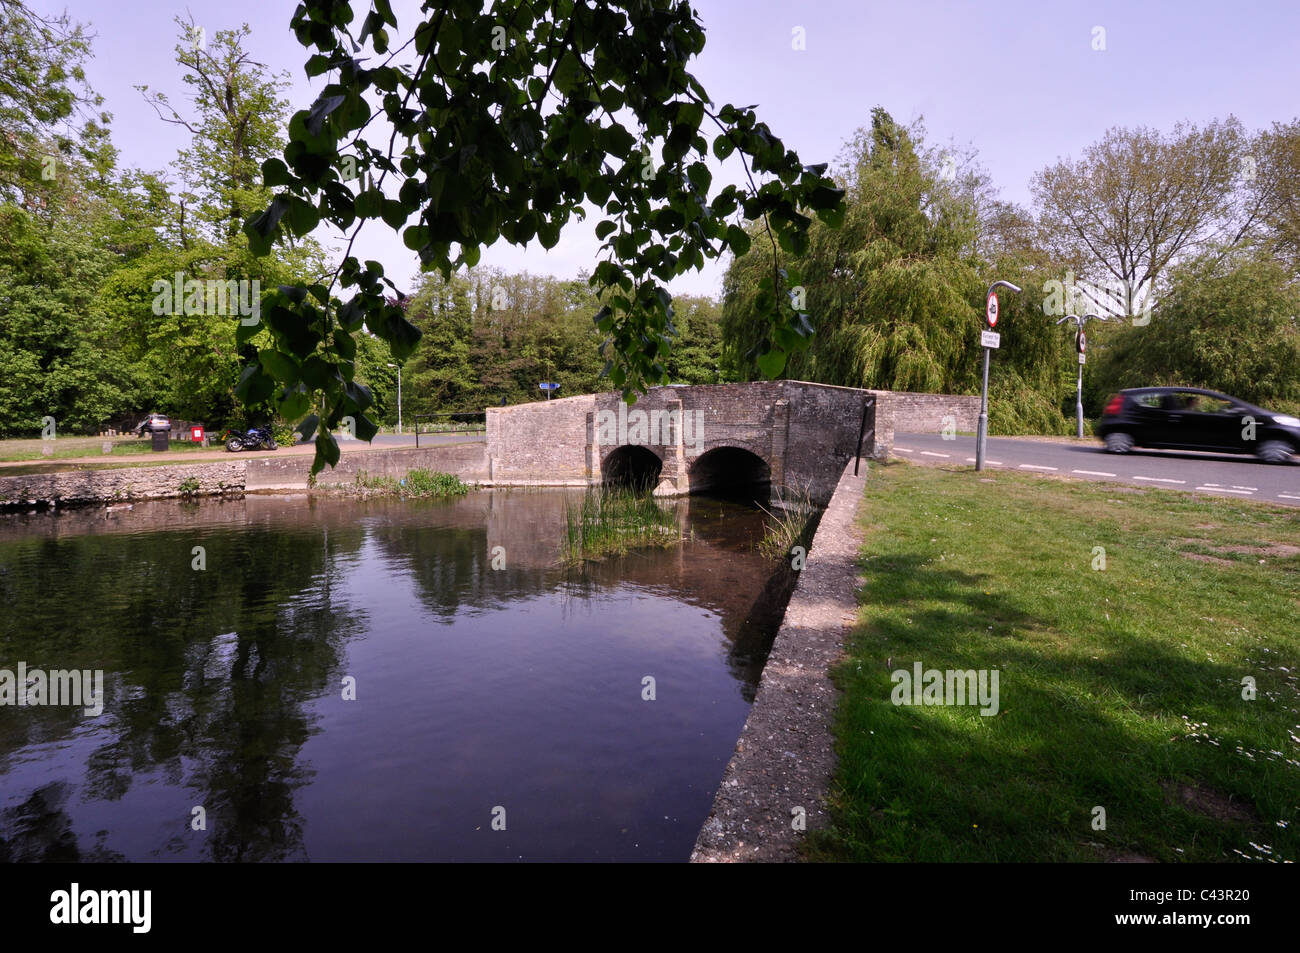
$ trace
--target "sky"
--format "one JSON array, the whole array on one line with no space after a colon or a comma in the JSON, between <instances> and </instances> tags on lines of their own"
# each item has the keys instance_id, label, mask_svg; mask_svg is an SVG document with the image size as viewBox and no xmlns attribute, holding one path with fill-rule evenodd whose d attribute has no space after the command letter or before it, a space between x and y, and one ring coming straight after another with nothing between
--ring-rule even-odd
<instances>
[{"instance_id":1,"label":"sky","mask_svg":"<svg viewBox=\"0 0 1300 953\"><path fill-rule=\"evenodd\" d=\"M973 148L1004 198L1028 206L1032 174L1062 157L1077 157L1113 126L1146 126L1168 132L1179 121L1201 124L1233 114L1251 131L1298 118L1300 107L1300 1L1265 0L1261 2L1048 0L1026 2L909 0L698 0L693 4L706 32L707 46L691 68L717 104L757 105L758 116L806 163L833 162L856 128L869 124L871 109L880 104L902 123L923 118L929 143ZM172 53L178 36L174 17L191 15L209 33L247 23L252 31L250 50L262 64L290 74L292 109L308 108L316 95L301 70L307 55L287 27L298 0L29 0L42 13L66 11L96 33L89 82L105 99L122 165L164 171L185 143L184 130L162 122L134 86L164 91L178 105L187 94ZM599 244L592 233L599 216L572 222L555 248L515 248L500 241L483 253L482 264L571 278L595 265ZM390 278L413 287L420 271L414 255L378 220L365 228L353 252L382 262ZM673 293L719 294L726 259L673 282ZM723 167L713 160L716 187L741 177L735 157ZM418 0L394 0L399 23L413 22Z\"/></svg>"}]
</instances>

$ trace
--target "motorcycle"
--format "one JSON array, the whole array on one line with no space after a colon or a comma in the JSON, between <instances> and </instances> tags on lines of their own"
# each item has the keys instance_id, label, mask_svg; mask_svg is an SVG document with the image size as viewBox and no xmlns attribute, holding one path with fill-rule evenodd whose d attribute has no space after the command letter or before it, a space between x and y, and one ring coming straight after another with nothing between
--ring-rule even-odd
<instances>
[{"instance_id":1,"label":"motorcycle","mask_svg":"<svg viewBox=\"0 0 1300 953\"><path fill-rule=\"evenodd\" d=\"M263 448L269 450L277 450L277 444L270 429L264 428L253 428L247 431L228 430L223 436L226 449L231 452L239 452L245 449L254 449Z\"/></svg>"}]
</instances>

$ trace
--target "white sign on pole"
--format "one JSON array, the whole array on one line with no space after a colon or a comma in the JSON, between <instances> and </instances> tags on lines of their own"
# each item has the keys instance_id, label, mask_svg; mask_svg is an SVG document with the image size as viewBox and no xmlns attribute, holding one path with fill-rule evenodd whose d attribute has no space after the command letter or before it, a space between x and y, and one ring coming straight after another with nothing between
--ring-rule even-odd
<instances>
[{"instance_id":1,"label":"white sign on pole","mask_svg":"<svg viewBox=\"0 0 1300 953\"><path fill-rule=\"evenodd\" d=\"M981 342L982 346L995 349L1000 347L1000 333L992 331L983 331L981 334Z\"/></svg>"},{"instance_id":2,"label":"white sign on pole","mask_svg":"<svg viewBox=\"0 0 1300 953\"><path fill-rule=\"evenodd\" d=\"M1086 355L1083 353L1079 353L1078 358L1078 362L1081 366L1086 363Z\"/></svg>"}]
</instances>

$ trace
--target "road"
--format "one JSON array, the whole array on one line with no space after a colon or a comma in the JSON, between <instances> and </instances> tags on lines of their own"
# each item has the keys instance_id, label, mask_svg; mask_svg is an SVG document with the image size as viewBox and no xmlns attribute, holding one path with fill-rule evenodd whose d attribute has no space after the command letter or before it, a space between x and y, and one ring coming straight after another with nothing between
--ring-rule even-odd
<instances>
[{"instance_id":1,"label":"road","mask_svg":"<svg viewBox=\"0 0 1300 953\"><path fill-rule=\"evenodd\" d=\"M1300 506L1300 463L1273 465L1261 463L1252 458L1208 453L1136 450L1124 456L1104 452L1099 444L1084 442L1052 442L1039 439L989 437L985 462L988 470L1013 469L1080 479L1189 491L1225 497L1260 500L1283 505ZM970 465L975 463L975 437L961 435L949 441L939 434L896 433L894 443L894 455L916 463Z\"/></svg>"}]
</instances>

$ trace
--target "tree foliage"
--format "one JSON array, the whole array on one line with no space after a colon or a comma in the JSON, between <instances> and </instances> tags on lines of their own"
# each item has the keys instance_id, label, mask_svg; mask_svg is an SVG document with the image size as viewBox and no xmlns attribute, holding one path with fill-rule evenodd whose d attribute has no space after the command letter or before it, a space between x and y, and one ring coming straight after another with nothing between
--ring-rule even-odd
<instances>
[{"instance_id":1,"label":"tree foliage","mask_svg":"<svg viewBox=\"0 0 1300 953\"><path fill-rule=\"evenodd\" d=\"M930 392L973 393L978 389L980 312L993 269L977 253L983 229L980 209L988 204L983 175L968 159L958 166L951 154L927 147L920 124L904 128L878 106L868 128L860 129L844 149L840 173L847 195L843 227L834 230L813 224L808 252L787 258L787 270L798 277L817 331L808 349L790 359L787 376L846 386ZM1059 391L1064 356L1059 334L1047 327L1030 301L1004 301L1005 347L998 352L994 389L1018 396L1014 412L994 418L1005 433L1032 426L1060 430ZM730 265L724 285L723 326L726 368L744 379L760 377L766 330L753 307L764 263L741 255ZM996 276L1025 283L1033 274L1031 262L1004 259Z\"/></svg>"},{"instance_id":2,"label":"tree foliage","mask_svg":"<svg viewBox=\"0 0 1300 953\"><path fill-rule=\"evenodd\" d=\"M542 275L514 274L481 266L456 272L448 282L438 271L428 274L405 304L406 317L422 332L421 346L403 367L404 406L407 414L466 411L539 399L538 384L545 380L561 383L560 397L603 390L601 338L590 317L597 309L596 296L585 275L571 281ZM721 345L717 303L709 298L681 296L674 299L676 336L664 372L673 383L717 383L720 379L718 368ZM394 418L393 381L374 388L377 420L390 421Z\"/></svg>"},{"instance_id":3,"label":"tree foliage","mask_svg":"<svg viewBox=\"0 0 1300 953\"><path fill-rule=\"evenodd\" d=\"M1108 345L1093 371L1095 399L1103 399L1105 394L1130 387L1167 385L1202 387L1222 392L1270 409L1300 410L1300 290L1293 273L1266 255L1244 252L1226 254L1214 248L1172 270L1169 287L1149 326L1125 326L1108 336Z\"/></svg>"},{"instance_id":4,"label":"tree foliage","mask_svg":"<svg viewBox=\"0 0 1300 953\"><path fill-rule=\"evenodd\" d=\"M1099 287L1113 279L1111 290L1097 291L1085 285L1089 309L1108 315L1135 315L1158 293L1160 280L1179 259L1215 247L1231 248L1250 236L1260 217L1261 201L1248 160L1250 141L1238 121L1231 117L1199 127L1180 123L1167 135L1145 127L1110 129L1099 142L1089 147L1080 160L1063 159L1039 172L1032 182L1043 238L1055 259Z\"/></svg>"},{"instance_id":5,"label":"tree foliage","mask_svg":"<svg viewBox=\"0 0 1300 953\"><path fill-rule=\"evenodd\" d=\"M716 106L686 65L704 46L704 31L685 0L536 0L424 2L408 39L398 47L399 24L388 0L375 0L360 18L350 0L316 0L295 10L291 28L308 51L307 75L331 77L314 104L292 117L285 154L262 165L267 185L280 189L265 211L245 225L254 249L265 254L278 239L310 234L322 220L351 236L370 219L401 230L405 244L448 281L458 267L477 265L482 248L500 240L554 247L567 223L596 207L603 256L590 277L602 304L593 321L609 343L607 373L631 400L645 384L662 382L673 335L673 305L664 283L749 238L740 219L760 220L774 250L804 251L812 212L833 221L842 195L822 166L805 166L748 107ZM420 332L389 299L394 287L379 262L359 262L348 250L330 283L289 285L266 303L277 360L240 382L244 398L277 398L285 414L321 396L322 414L303 423L318 430L316 469L339 458L330 430L345 415L353 416L364 439L374 430L364 415L374 397L354 380L354 336L364 327L386 341L399 360L412 354ZM726 185L715 192L705 157L710 149L720 160L736 153L747 171L748 188ZM771 311L774 353L784 354L802 342L796 313L788 306ZM367 132L381 115L392 133Z\"/></svg>"}]
</instances>

